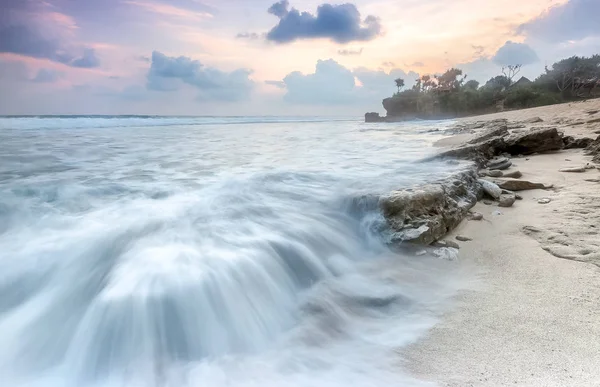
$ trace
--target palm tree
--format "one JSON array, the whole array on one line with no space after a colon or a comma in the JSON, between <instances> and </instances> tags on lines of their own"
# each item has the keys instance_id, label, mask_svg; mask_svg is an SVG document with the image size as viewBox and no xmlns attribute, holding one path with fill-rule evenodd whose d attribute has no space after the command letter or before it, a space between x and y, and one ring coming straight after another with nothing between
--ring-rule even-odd
<instances>
[{"instance_id":1,"label":"palm tree","mask_svg":"<svg viewBox=\"0 0 600 387\"><path fill-rule=\"evenodd\" d=\"M399 90L405 86L405 82L404 79L400 78L396 78L398 79L395 79L395 83L398 89L398 93L401 91Z\"/></svg>"}]
</instances>

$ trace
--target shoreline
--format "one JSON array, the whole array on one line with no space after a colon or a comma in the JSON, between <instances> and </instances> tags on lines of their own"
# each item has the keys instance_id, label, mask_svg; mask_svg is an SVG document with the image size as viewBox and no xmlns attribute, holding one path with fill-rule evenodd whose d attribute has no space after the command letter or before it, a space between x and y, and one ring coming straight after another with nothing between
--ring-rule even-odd
<instances>
[{"instance_id":1,"label":"shoreline","mask_svg":"<svg viewBox=\"0 0 600 387\"><path fill-rule=\"evenodd\" d=\"M531 190L518 192L523 198L507 209L478 202L472 210L485 215L482 221L465 220L443 239L459 243L461 264L475 267L482 286L479 290L464 290L457 295L455 307L442 316L441 321L416 343L406 349L405 366L418 379L450 387L477 386L583 386L600 385L600 277L600 179L600 171L592 168L583 173L558 172L561 168L585 165L591 159L579 148L512 159L515 164L509 171L517 169L523 173L523 179L554 186L551 190ZM476 120L487 121L500 118L521 122L539 116L544 120L529 127L555 126L567 136L597 138L600 122L587 123L591 115L595 120L600 114L588 115L585 110L600 110L600 100L576 104L568 104L502 113L457 120L459 124ZM436 146L445 147L464 143L472 134L466 132L440 141ZM457 235L466 236L473 241L461 242L456 240ZM547 204L538 203L540 198L551 199Z\"/></svg>"}]
</instances>

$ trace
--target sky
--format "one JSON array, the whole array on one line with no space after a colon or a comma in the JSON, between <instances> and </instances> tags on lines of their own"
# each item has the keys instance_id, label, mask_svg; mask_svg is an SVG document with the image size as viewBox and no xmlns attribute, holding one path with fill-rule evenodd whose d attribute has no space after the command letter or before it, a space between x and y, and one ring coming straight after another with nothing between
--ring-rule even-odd
<instances>
[{"instance_id":1,"label":"sky","mask_svg":"<svg viewBox=\"0 0 600 387\"><path fill-rule=\"evenodd\" d=\"M355 0L350 3L303 0L43 0L0 0L0 114L139 114L162 115L316 115L359 116L368 111L384 112L380 101L395 92L394 78L403 77L410 88L419 75L439 73L450 67L460 67L470 78L482 82L501 73L502 65L523 64L522 75L534 78L548 65L567 56L600 54L600 0Z\"/></svg>"}]
</instances>

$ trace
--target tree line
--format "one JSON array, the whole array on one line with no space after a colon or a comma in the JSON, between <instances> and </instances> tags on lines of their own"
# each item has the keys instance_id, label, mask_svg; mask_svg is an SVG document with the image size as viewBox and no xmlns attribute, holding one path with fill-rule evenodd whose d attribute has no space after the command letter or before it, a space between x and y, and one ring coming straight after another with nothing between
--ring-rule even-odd
<instances>
[{"instance_id":1,"label":"tree line","mask_svg":"<svg viewBox=\"0 0 600 387\"><path fill-rule=\"evenodd\" d=\"M390 98L386 98L382 103L390 116L410 116L427 118L457 116L484 113L507 109L527 108L595 97L600 97L600 54L589 57L575 56L558 61L548 68L533 81L519 76L522 66L518 64L503 67L500 74L490 79L482 86L477 80L467 80L467 76L461 69L451 68L441 74L433 75L424 75L417 79L411 88L403 91L405 80L400 78L394 80L398 91Z\"/></svg>"}]
</instances>

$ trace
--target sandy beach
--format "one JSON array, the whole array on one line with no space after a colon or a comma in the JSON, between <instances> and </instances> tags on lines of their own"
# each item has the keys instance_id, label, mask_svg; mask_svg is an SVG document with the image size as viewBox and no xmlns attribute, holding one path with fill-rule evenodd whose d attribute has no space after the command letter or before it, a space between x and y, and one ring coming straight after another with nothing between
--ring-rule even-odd
<instances>
[{"instance_id":1,"label":"sandy beach","mask_svg":"<svg viewBox=\"0 0 600 387\"><path fill-rule=\"evenodd\" d=\"M472 209L485 217L480 221L465 221L445 238L459 243L462 264L474 267L479 280L475 290L462 291L456 299L456 305L426 337L408 349L407 366L417 378L434 382L441 386L600 386L600 240L600 169L589 169L582 173L558 172L562 168L583 166L591 160L580 148L545 154L513 158L514 165L507 171L520 170L523 174L522 179L552 185L553 189L521 191L522 198L509 208L501 208L480 202ZM506 118L511 122L539 117L543 120L532 127L555 126L567 136L597 138L600 128L600 113L589 113L600 109L600 99L585 102L560 105L467 118L460 122L468 122ZM465 141L469 134L461 134L441 141L440 146L451 146ZM469 237L472 241L460 242L455 239L457 235Z\"/></svg>"}]
</instances>

